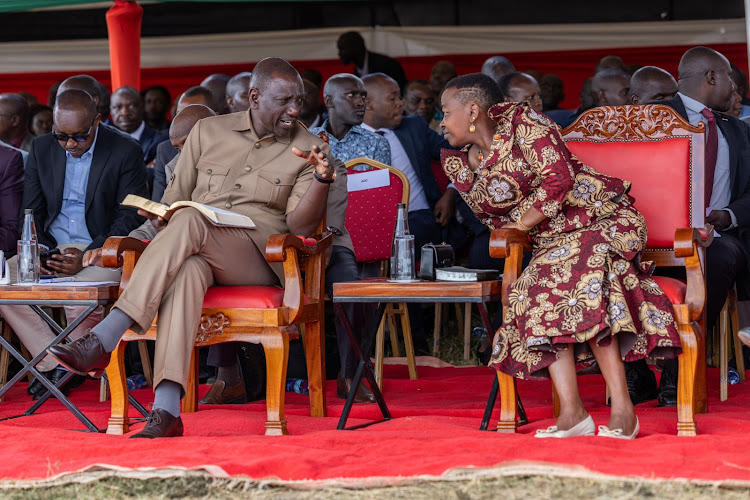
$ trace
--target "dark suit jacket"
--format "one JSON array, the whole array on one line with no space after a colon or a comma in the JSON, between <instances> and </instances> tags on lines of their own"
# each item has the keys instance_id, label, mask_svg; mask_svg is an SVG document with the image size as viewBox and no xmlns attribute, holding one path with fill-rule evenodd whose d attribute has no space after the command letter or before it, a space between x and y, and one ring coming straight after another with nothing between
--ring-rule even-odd
<instances>
[{"instance_id":1,"label":"dark suit jacket","mask_svg":"<svg viewBox=\"0 0 750 500\"><path fill-rule=\"evenodd\" d=\"M432 172L431 164L432 160L440 161L440 153L442 149L452 149L450 145L441 135L430 129L428 124L421 117L415 115L403 117L401 124L394 132L404 148L411 163L416 172L432 209L441 196L439 187Z\"/></svg>"},{"instance_id":2,"label":"dark suit jacket","mask_svg":"<svg viewBox=\"0 0 750 500\"><path fill-rule=\"evenodd\" d=\"M405 73L400 63L395 59L383 54L368 51L368 55L367 64L369 73L383 73L391 77L398 83L400 88L403 90L407 83Z\"/></svg>"},{"instance_id":3,"label":"dark suit jacket","mask_svg":"<svg viewBox=\"0 0 750 500\"><path fill-rule=\"evenodd\" d=\"M747 242L750 241L750 193L750 128L747 124L733 116L713 111L717 125L726 139L729 147L730 165L730 186L731 190L729 207L735 215L741 239L746 242L746 248L748 248ZM653 104L664 104L673 108L687 121L688 120L687 111L680 97L676 95L673 99L662 101Z\"/></svg>"},{"instance_id":4,"label":"dark suit jacket","mask_svg":"<svg viewBox=\"0 0 750 500\"><path fill-rule=\"evenodd\" d=\"M137 142L105 126L99 128L86 191L86 222L92 241L88 249L99 248L109 236L125 236L144 221L133 208L121 206L121 202L127 194L136 194L143 197L148 197L143 153ZM22 207L33 209L39 242L53 248L57 243L48 231L51 224L61 211L66 167L66 155L64 150L49 133L33 141L25 173L25 181Z\"/></svg>"},{"instance_id":5,"label":"dark suit jacket","mask_svg":"<svg viewBox=\"0 0 750 500\"><path fill-rule=\"evenodd\" d=\"M160 202L168 181L165 172L165 165L171 161L178 153L178 152L172 145L170 141L166 140L158 144L156 151L154 170L154 175L151 199L156 202Z\"/></svg>"},{"instance_id":6,"label":"dark suit jacket","mask_svg":"<svg viewBox=\"0 0 750 500\"><path fill-rule=\"evenodd\" d=\"M157 147L160 143L167 140L168 136L164 131L156 130L146 125L139 140L144 156L144 162L147 166L156 157Z\"/></svg>"},{"instance_id":7,"label":"dark suit jacket","mask_svg":"<svg viewBox=\"0 0 750 500\"><path fill-rule=\"evenodd\" d=\"M0 250L6 253L6 258L16 253L16 243L18 239L19 217L24 187L24 166L23 157L20 151L12 148L0 145Z\"/></svg>"}]
</instances>

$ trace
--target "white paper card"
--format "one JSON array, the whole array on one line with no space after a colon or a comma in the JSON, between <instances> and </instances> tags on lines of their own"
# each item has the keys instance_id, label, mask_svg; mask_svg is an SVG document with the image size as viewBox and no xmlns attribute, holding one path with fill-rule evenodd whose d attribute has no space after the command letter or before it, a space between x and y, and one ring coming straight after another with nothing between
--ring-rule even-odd
<instances>
[{"instance_id":1,"label":"white paper card","mask_svg":"<svg viewBox=\"0 0 750 500\"><path fill-rule=\"evenodd\" d=\"M347 175L347 188L349 192L359 191L384 187L389 186L390 180L389 170L385 169L378 169L367 172Z\"/></svg>"}]
</instances>

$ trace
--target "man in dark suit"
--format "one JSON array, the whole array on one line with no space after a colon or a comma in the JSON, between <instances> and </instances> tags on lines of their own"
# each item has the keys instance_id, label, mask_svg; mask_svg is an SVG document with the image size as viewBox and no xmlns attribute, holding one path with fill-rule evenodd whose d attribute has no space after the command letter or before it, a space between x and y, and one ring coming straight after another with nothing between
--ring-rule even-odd
<instances>
[{"instance_id":1,"label":"man in dark suit","mask_svg":"<svg viewBox=\"0 0 750 500\"><path fill-rule=\"evenodd\" d=\"M113 124L138 142L142 148L144 161L147 168L148 186L152 188L154 179L153 162L156 156L157 145L167 140L167 134L163 131L154 129L146 124L144 120L144 106L140 93L133 87L126 86L118 89L111 96L110 110Z\"/></svg>"},{"instance_id":2,"label":"man in dark suit","mask_svg":"<svg viewBox=\"0 0 750 500\"><path fill-rule=\"evenodd\" d=\"M5 253L5 257L15 254L18 235L19 214L22 200L24 181L24 163L22 154L19 150L0 144L0 249Z\"/></svg>"},{"instance_id":3,"label":"man in dark suit","mask_svg":"<svg viewBox=\"0 0 750 500\"><path fill-rule=\"evenodd\" d=\"M405 174L409 181L410 191L408 223L410 232L415 236L416 259L420 259L422 246L428 243L450 242L456 247L464 243L462 230L455 221L456 189L448 189L442 195L431 169L431 161L440 159L440 151L451 146L442 136L430 129L425 120L418 116L403 116L403 103L397 81L382 73L376 73L363 78L368 93L363 128L383 136L388 140L391 150L391 164ZM416 312L419 308L409 307L415 350L418 354L429 354L421 319Z\"/></svg>"},{"instance_id":4,"label":"man in dark suit","mask_svg":"<svg viewBox=\"0 0 750 500\"><path fill-rule=\"evenodd\" d=\"M383 73L393 78L401 89L405 88L407 81L404 70L398 61L386 55L368 51L365 44L364 40L359 32L353 31L342 33L337 42L338 52L341 62L346 65L350 64L354 64L354 74L360 77L376 73Z\"/></svg>"},{"instance_id":5,"label":"man in dark suit","mask_svg":"<svg viewBox=\"0 0 750 500\"><path fill-rule=\"evenodd\" d=\"M172 173L167 177L165 166L177 156L178 150L173 146L171 141L167 140L158 144L156 151L156 155L154 167L154 176L151 200L159 202L162 197ZM216 112L214 101L210 90L204 87L197 86L189 89L179 97L176 108L175 116L181 112L185 107L194 104L201 104L206 106Z\"/></svg>"},{"instance_id":6,"label":"man in dark suit","mask_svg":"<svg viewBox=\"0 0 750 500\"><path fill-rule=\"evenodd\" d=\"M705 204L708 214L705 221L713 225L719 234L706 252L707 301L706 312L706 328L710 329L715 323L731 288L736 286L740 300L750 299L750 277L748 273L748 256L750 252L750 127L735 117L722 113L729 108L734 89L729 61L721 54L707 47L693 47L684 54L679 65L678 93L674 98L657 102L671 107L692 124L704 123L706 127L705 176L706 181ZM677 360L667 360L663 371L658 394L659 406L676 406ZM638 402L647 399L642 395L652 392L636 373L643 374L645 363L627 363L626 368L629 384L634 386Z\"/></svg>"},{"instance_id":7,"label":"man in dark suit","mask_svg":"<svg viewBox=\"0 0 750 500\"><path fill-rule=\"evenodd\" d=\"M22 208L33 209L39 244L52 248L60 248L61 254L53 256L41 273L73 276L79 281L117 281L121 276L119 271L87 265L87 253L101 247L109 236L126 235L144 221L133 209L119 205L128 193L147 197L146 174L140 147L135 141L101 124L93 98L83 90L67 90L57 96L53 117L54 125L53 133L39 137L33 141L25 174ZM38 355L55 336L42 319L27 306L1 306L0 312L33 356ZM65 373L52 358L47 357L36 367L55 382ZM81 337L102 315L101 306L71 334L72 338ZM81 308L65 307L68 321L76 319ZM15 256L9 263L11 281L15 281Z\"/></svg>"}]
</instances>

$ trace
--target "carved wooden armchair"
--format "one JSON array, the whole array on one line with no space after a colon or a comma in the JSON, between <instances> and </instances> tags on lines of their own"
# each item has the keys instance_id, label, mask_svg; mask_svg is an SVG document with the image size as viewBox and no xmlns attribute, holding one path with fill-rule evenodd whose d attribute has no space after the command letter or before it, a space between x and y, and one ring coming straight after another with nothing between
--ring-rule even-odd
<instances>
[{"instance_id":1,"label":"carved wooden armchair","mask_svg":"<svg viewBox=\"0 0 750 500\"><path fill-rule=\"evenodd\" d=\"M704 140L703 127L693 127L669 107L657 105L594 108L584 113L562 132L568 147L582 162L603 173L631 181L632 187L630 193L636 200L636 206L645 217L648 227L648 245L641 258L656 262L657 267L679 267L685 269L686 281L658 276L654 278L672 302L683 350L679 358L677 435L696 436L695 413L706 412L705 377L705 352L702 326L706 294L703 264L704 247L712 241L704 225L703 178ZM530 249L528 237L518 230L493 230L489 253L494 257L506 259L503 283L502 304L507 307L510 286L520 274L523 251ZM498 372L501 395L501 414L498 431L515 432L516 415L514 379Z\"/></svg>"},{"instance_id":2,"label":"carved wooden armchair","mask_svg":"<svg viewBox=\"0 0 750 500\"><path fill-rule=\"evenodd\" d=\"M267 242L266 257L269 262L283 262L285 281L283 289L271 286L214 286L209 288L204 299L201 321L191 362L191 374L183 404L183 412L197 412L198 388L199 348L225 342L246 342L262 344L265 350L267 373L267 408L266 435L288 435L284 411L285 386L290 340L300 335L295 325L304 325L304 339L309 383L311 415L315 417L325 416L325 373L323 309L325 254L332 241L331 234L322 235L320 226L314 238L305 239L289 234L272 235ZM107 370L111 393L112 407L107 434L121 434L129 432L128 395L124 365L125 342L156 339L156 318L145 336L131 331L126 332L114 352ZM123 267L120 291L126 287L141 253L147 244L130 237L111 237L105 243L103 250L103 264L108 267Z\"/></svg>"}]
</instances>

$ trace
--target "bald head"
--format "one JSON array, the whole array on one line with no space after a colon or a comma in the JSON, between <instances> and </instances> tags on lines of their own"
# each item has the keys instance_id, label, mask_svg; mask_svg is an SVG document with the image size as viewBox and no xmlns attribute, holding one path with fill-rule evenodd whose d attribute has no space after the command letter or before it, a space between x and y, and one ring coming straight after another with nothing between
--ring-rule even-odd
<instances>
[{"instance_id":1,"label":"bald head","mask_svg":"<svg viewBox=\"0 0 750 500\"><path fill-rule=\"evenodd\" d=\"M365 76L362 80L365 85L367 92L367 101L364 122L368 125L376 129L384 128L393 130L399 126L403 118L403 102L399 85L394 79L382 73L373 73Z\"/></svg>"},{"instance_id":2,"label":"bald head","mask_svg":"<svg viewBox=\"0 0 750 500\"><path fill-rule=\"evenodd\" d=\"M253 70L250 82L250 88L263 92L269 84L274 78L293 79L298 80L300 85L303 86L302 78L294 67L284 59L276 57L271 57L260 60Z\"/></svg>"},{"instance_id":3,"label":"bald head","mask_svg":"<svg viewBox=\"0 0 750 500\"><path fill-rule=\"evenodd\" d=\"M194 125L201 119L211 116L216 116L216 114L210 107L200 104L195 104L187 106L175 116L169 130L169 138L172 144L176 149L180 150Z\"/></svg>"},{"instance_id":4,"label":"bald head","mask_svg":"<svg viewBox=\"0 0 750 500\"><path fill-rule=\"evenodd\" d=\"M338 93L343 86L347 86L352 83L356 83L364 85L363 81L358 77L352 74L346 73L340 73L332 76L327 80L323 88L323 95L324 101Z\"/></svg>"},{"instance_id":5,"label":"bald head","mask_svg":"<svg viewBox=\"0 0 750 500\"><path fill-rule=\"evenodd\" d=\"M682 56L678 68L679 77L678 82L679 91L692 98L697 100L713 110L722 111L728 111L734 90L734 85L731 79L731 67L727 58L718 52L707 47L699 46L690 49Z\"/></svg>"},{"instance_id":6,"label":"bald head","mask_svg":"<svg viewBox=\"0 0 750 500\"><path fill-rule=\"evenodd\" d=\"M6 142L13 140L27 133L29 109L28 103L21 95L12 93L0 94L0 139Z\"/></svg>"},{"instance_id":7,"label":"bald head","mask_svg":"<svg viewBox=\"0 0 750 500\"><path fill-rule=\"evenodd\" d=\"M60 145L73 157L79 158L90 149L96 136L96 130L98 125L99 117L94 100L87 92L77 89L73 89L62 92L57 96L53 113L53 118L55 137Z\"/></svg>"},{"instance_id":8,"label":"bald head","mask_svg":"<svg viewBox=\"0 0 750 500\"><path fill-rule=\"evenodd\" d=\"M55 115L59 112L69 112L83 113L88 120L93 120L97 113L97 109L93 97L83 90L75 89L70 89L58 94L56 100L54 111Z\"/></svg>"},{"instance_id":9,"label":"bald head","mask_svg":"<svg viewBox=\"0 0 750 500\"><path fill-rule=\"evenodd\" d=\"M216 104L215 108L219 114L227 114L229 111L226 101L226 87L230 79L229 75L216 73L210 75L202 81L200 85L209 89L212 94Z\"/></svg>"},{"instance_id":10,"label":"bald head","mask_svg":"<svg viewBox=\"0 0 750 500\"><path fill-rule=\"evenodd\" d=\"M226 102L230 113L245 111L249 108L248 91L249 93L249 84L252 76L252 72L241 72L230 79L226 86Z\"/></svg>"},{"instance_id":11,"label":"bald head","mask_svg":"<svg viewBox=\"0 0 750 500\"><path fill-rule=\"evenodd\" d=\"M592 92L595 103L595 106L617 106L627 104L630 84L630 77L624 72L617 69L605 69L595 74L592 80Z\"/></svg>"},{"instance_id":12,"label":"bald head","mask_svg":"<svg viewBox=\"0 0 750 500\"><path fill-rule=\"evenodd\" d=\"M63 92L73 89L83 90L89 94L94 100L97 106L101 100L101 84L94 78L89 75L82 74L69 77L60 84L57 90L58 97Z\"/></svg>"},{"instance_id":13,"label":"bald head","mask_svg":"<svg viewBox=\"0 0 750 500\"><path fill-rule=\"evenodd\" d=\"M595 69L595 73L606 70L612 69L621 71L626 72L626 66L623 60L620 56L614 55L608 55L601 58L597 65Z\"/></svg>"},{"instance_id":14,"label":"bald head","mask_svg":"<svg viewBox=\"0 0 750 500\"><path fill-rule=\"evenodd\" d=\"M661 68L653 66L646 66L636 71L632 76L630 82L630 95L629 99L631 104L645 104L670 99L677 93L677 82L671 74Z\"/></svg>"},{"instance_id":15,"label":"bald head","mask_svg":"<svg viewBox=\"0 0 750 500\"><path fill-rule=\"evenodd\" d=\"M200 86L194 86L185 91L178 100L176 108L176 113L180 113L186 106L193 104L202 104L210 108L215 111L217 111L215 101L214 103L213 95L208 88Z\"/></svg>"},{"instance_id":16,"label":"bald head","mask_svg":"<svg viewBox=\"0 0 750 500\"><path fill-rule=\"evenodd\" d=\"M486 59L482 66L481 73L489 76L495 80L496 82L504 75L515 71L515 67L510 60L503 56L493 56L487 59Z\"/></svg>"}]
</instances>

